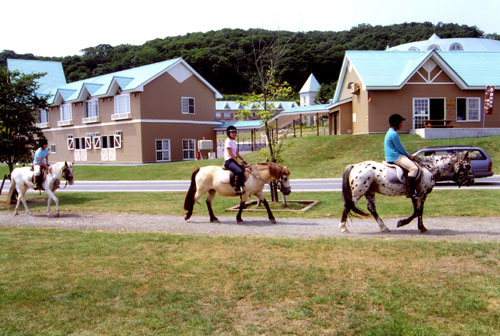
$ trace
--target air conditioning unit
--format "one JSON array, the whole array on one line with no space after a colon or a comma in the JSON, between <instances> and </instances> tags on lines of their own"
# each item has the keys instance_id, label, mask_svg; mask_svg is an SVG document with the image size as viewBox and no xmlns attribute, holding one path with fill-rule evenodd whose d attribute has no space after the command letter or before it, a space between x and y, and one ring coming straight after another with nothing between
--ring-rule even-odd
<instances>
[{"instance_id":1,"label":"air conditioning unit","mask_svg":"<svg viewBox=\"0 0 500 336\"><path fill-rule=\"evenodd\" d=\"M199 140L198 143L198 150L208 150L212 151L213 149L213 141L211 140Z\"/></svg>"},{"instance_id":2,"label":"air conditioning unit","mask_svg":"<svg viewBox=\"0 0 500 336\"><path fill-rule=\"evenodd\" d=\"M354 82L349 82L347 86L347 87L350 91L351 94L359 94L360 88L358 84Z\"/></svg>"}]
</instances>

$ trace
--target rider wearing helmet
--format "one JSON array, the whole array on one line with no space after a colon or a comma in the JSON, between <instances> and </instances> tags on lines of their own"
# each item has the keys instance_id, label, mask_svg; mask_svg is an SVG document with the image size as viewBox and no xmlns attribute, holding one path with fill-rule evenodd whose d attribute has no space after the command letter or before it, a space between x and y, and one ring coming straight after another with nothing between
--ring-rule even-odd
<instances>
[{"instance_id":1,"label":"rider wearing helmet","mask_svg":"<svg viewBox=\"0 0 500 336\"><path fill-rule=\"evenodd\" d=\"M36 151L34 157L33 166L34 174L36 181L35 189L41 190L42 188L43 177L41 177L42 168L47 169L50 173L51 169L48 160L48 144L47 140L43 138L39 140L39 147Z\"/></svg>"},{"instance_id":2,"label":"rider wearing helmet","mask_svg":"<svg viewBox=\"0 0 500 336\"><path fill-rule=\"evenodd\" d=\"M394 114L389 117L390 127L386 134L384 142L385 158L388 163L394 163L408 171L407 186L406 184L407 192L407 197L411 197L415 196L416 188L416 179L419 169L417 165L412 160L415 158L407 152L400 140L397 131L400 129L405 118L398 114Z\"/></svg>"},{"instance_id":3,"label":"rider wearing helmet","mask_svg":"<svg viewBox=\"0 0 500 336\"><path fill-rule=\"evenodd\" d=\"M237 129L233 126L229 126L226 131L228 137L225 142L224 149L224 157L225 161L224 166L233 172L235 177L234 186L234 190L236 195L242 195L241 187L244 182L244 166L248 164L239 153L237 144L235 140L237 133ZM239 162L238 158L242 160Z\"/></svg>"}]
</instances>

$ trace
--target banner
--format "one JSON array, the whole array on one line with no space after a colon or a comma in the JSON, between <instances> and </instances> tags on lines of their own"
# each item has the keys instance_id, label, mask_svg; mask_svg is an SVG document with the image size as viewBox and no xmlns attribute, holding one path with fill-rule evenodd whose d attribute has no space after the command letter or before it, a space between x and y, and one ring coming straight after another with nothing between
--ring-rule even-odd
<instances>
[{"instance_id":1,"label":"banner","mask_svg":"<svg viewBox=\"0 0 500 336\"><path fill-rule=\"evenodd\" d=\"M485 114L491 114L493 109L494 96L494 92L495 90L493 86L489 86L486 88L485 97L484 108Z\"/></svg>"}]
</instances>

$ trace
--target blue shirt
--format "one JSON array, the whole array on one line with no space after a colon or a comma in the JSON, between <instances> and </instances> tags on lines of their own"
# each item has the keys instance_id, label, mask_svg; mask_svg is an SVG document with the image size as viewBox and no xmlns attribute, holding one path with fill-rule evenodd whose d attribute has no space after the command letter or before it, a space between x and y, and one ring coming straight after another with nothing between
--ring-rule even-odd
<instances>
[{"instance_id":1,"label":"blue shirt","mask_svg":"<svg viewBox=\"0 0 500 336\"><path fill-rule=\"evenodd\" d=\"M33 164L35 165L36 164L41 165L40 161L46 163L46 158L48 155L48 148L47 148L44 150L41 149L43 148L38 148L35 153L34 158Z\"/></svg>"},{"instance_id":2,"label":"blue shirt","mask_svg":"<svg viewBox=\"0 0 500 336\"><path fill-rule=\"evenodd\" d=\"M391 127L387 132L385 138L384 142L385 158L387 162L394 162L398 160L402 155L409 157L410 155L403 146L400 141L398 133Z\"/></svg>"}]
</instances>

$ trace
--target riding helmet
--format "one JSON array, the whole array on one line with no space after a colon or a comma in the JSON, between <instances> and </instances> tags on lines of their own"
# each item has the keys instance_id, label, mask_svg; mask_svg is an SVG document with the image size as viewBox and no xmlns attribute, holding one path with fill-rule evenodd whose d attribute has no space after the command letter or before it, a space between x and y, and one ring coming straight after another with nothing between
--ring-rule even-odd
<instances>
[{"instance_id":1,"label":"riding helmet","mask_svg":"<svg viewBox=\"0 0 500 336\"><path fill-rule=\"evenodd\" d=\"M48 144L48 143L47 139L43 138L41 139L39 139L39 147L43 147L43 146Z\"/></svg>"},{"instance_id":2,"label":"riding helmet","mask_svg":"<svg viewBox=\"0 0 500 336\"><path fill-rule=\"evenodd\" d=\"M402 115L396 114L394 114L389 117L389 123L391 127L398 127L400 122L404 121L406 119L401 116Z\"/></svg>"},{"instance_id":3,"label":"riding helmet","mask_svg":"<svg viewBox=\"0 0 500 336\"><path fill-rule=\"evenodd\" d=\"M228 126L226 130L226 133L229 137L229 132L233 131L236 132L237 132L237 131L236 127L231 125L232 126Z\"/></svg>"}]
</instances>

